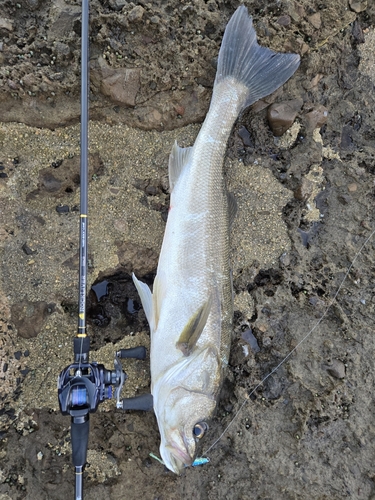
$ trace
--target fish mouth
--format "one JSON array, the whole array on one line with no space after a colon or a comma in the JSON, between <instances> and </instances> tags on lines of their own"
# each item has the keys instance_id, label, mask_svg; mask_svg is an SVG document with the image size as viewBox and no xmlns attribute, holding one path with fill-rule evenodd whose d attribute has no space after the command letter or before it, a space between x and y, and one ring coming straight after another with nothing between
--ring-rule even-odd
<instances>
[{"instance_id":1,"label":"fish mouth","mask_svg":"<svg viewBox=\"0 0 375 500\"><path fill-rule=\"evenodd\" d=\"M193 460L187 452L177 447L172 445L167 445L166 449L169 453L169 458L170 466L173 471L178 474L187 466L189 466L192 464Z\"/></svg>"}]
</instances>

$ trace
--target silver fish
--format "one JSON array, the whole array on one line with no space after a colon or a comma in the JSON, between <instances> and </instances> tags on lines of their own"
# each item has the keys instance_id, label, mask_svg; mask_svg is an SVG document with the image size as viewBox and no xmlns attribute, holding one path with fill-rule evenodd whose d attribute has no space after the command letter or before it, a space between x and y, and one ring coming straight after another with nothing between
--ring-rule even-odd
<instances>
[{"instance_id":1,"label":"silver fish","mask_svg":"<svg viewBox=\"0 0 375 500\"><path fill-rule=\"evenodd\" d=\"M169 178L171 194L169 214L152 294L149 287L132 275L151 329L151 390L161 438L160 452L165 465L177 474L184 466L193 464L197 440L203 436L207 428L205 422L214 412L228 359L231 339L233 310L229 255L229 230L235 211L235 202L226 190L223 174L223 165L227 142L233 125L241 111L259 99L273 92L290 78L299 66L299 55L276 53L258 45L252 22L245 7L241 6L236 11L227 25L219 54L217 71L210 108L193 147L180 148L175 142L169 160Z\"/></svg>"}]
</instances>

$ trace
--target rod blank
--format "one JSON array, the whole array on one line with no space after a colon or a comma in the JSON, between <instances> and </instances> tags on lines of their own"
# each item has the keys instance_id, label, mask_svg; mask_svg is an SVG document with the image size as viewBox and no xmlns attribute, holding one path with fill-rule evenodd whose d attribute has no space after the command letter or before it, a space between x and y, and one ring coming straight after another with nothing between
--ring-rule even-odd
<instances>
[{"instance_id":1,"label":"rod blank","mask_svg":"<svg viewBox=\"0 0 375 500\"><path fill-rule=\"evenodd\" d=\"M81 38L81 117L80 140L80 242L79 265L79 306L78 329L78 334L82 335L86 335L86 296L88 256L87 246L88 240L88 96L89 88L88 67L89 45L89 5L88 0L82 0L82 15Z\"/></svg>"}]
</instances>

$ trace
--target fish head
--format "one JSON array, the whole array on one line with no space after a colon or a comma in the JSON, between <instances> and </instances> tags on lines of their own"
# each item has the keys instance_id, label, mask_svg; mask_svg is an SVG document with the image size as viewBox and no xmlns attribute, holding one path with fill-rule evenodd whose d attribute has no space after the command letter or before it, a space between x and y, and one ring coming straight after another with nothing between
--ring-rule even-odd
<instances>
[{"instance_id":1,"label":"fish head","mask_svg":"<svg viewBox=\"0 0 375 500\"><path fill-rule=\"evenodd\" d=\"M168 469L179 475L184 467L191 465L195 459L197 444L200 439L208 428L206 422L212 414L216 406L216 401L211 396L188 390L182 387L178 387L170 391L163 408L157 415L161 437L160 453L163 460Z\"/></svg>"},{"instance_id":2,"label":"fish head","mask_svg":"<svg viewBox=\"0 0 375 500\"><path fill-rule=\"evenodd\" d=\"M184 467L192 464L195 458L197 450L197 444L204 434L208 427L206 423L211 417L216 407L222 372L222 365L216 349L209 346L203 349L197 350L187 357L181 356L180 360L165 373L152 388L154 410L158 423L161 439L160 452L165 465L176 474L180 474Z\"/></svg>"}]
</instances>

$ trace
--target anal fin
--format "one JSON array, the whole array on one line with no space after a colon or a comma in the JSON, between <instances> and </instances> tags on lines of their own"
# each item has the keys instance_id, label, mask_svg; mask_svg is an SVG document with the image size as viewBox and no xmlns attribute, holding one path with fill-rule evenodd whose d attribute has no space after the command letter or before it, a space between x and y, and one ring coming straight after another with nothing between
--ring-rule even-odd
<instances>
[{"instance_id":1,"label":"anal fin","mask_svg":"<svg viewBox=\"0 0 375 500\"><path fill-rule=\"evenodd\" d=\"M172 192L174 187L177 182L180 175L185 166L189 163L191 154L193 147L182 148L178 146L177 142L175 142L172 149L169 159L169 175L170 191Z\"/></svg>"}]
</instances>

